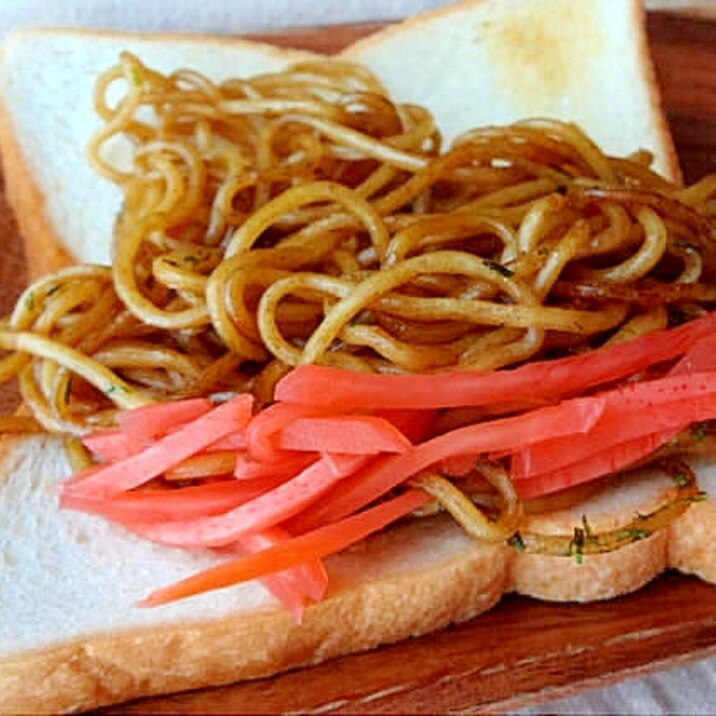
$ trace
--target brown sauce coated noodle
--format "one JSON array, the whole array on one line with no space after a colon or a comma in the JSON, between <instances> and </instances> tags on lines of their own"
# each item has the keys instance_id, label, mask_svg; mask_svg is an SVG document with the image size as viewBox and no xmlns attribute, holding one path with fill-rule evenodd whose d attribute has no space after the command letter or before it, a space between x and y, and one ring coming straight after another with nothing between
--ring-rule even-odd
<instances>
[{"instance_id":1,"label":"brown sauce coated noodle","mask_svg":"<svg viewBox=\"0 0 716 716\"><path fill-rule=\"evenodd\" d=\"M121 187L125 200L116 222L112 267L81 265L60 270L29 287L0 327L0 381L18 376L24 400L43 428L77 434L111 423L115 410L162 400L230 391L253 391L261 405L271 401L274 385L293 365L318 362L357 371L404 372L498 369L531 359L587 350L667 326L708 310L715 302L713 250L716 176L683 188L649 170L650 154L639 150L628 158L609 158L573 124L542 119L471 130L446 149L430 114L422 107L392 102L379 82L363 68L337 60L306 62L279 73L216 83L187 69L165 76L126 54L96 82L95 105L104 125L89 144L88 157L98 172ZM131 145L131 167L111 163L107 146L118 142ZM119 87L124 91L118 102L107 99Z\"/></svg>"}]
</instances>

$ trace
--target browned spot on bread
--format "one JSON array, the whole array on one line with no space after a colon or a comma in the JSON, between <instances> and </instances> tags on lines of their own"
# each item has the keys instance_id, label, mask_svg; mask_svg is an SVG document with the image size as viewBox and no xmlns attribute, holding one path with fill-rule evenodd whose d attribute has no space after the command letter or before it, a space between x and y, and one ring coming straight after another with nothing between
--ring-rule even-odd
<instances>
[{"instance_id":1,"label":"browned spot on bread","mask_svg":"<svg viewBox=\"0 0 716 716\"><path fill-rule=\"evenodd\" d=\"M496 78L495 84L501 88L507 101L513 101L518 109L526 108L534 115L553 113L563 102L566 93L573 99L580 96L580 86L584 84L589 71L590 58L599 57L606 40L603 29L597 19L597 9L593 3L570 0L558 0L550 3L533 2L529 5L522 3L512 11L488 21L476 30L476 36L485 42ZM591 32L585 33L584 25L592 28ZM585 34L590 37L585 47Z\"/></svg>"}]
</instances>

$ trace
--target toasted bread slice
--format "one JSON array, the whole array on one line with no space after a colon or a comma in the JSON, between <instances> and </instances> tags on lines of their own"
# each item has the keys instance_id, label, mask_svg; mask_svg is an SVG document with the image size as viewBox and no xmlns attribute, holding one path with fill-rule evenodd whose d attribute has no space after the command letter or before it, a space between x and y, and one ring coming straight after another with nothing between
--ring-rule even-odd
<instances>
[{"instance_id":1,"label":"toasted bread slice","mask_svg":"<svg viewBox=\"0 0 716 716\"><path fill-rule=\"evenodd\" d=\"M550 601L567 601L586 602L611 598L637 590L666 569L668 531L664 528L645 539L634 542L617 550L600 554L587 554L578 559L517 552L511 564L510 571L512 588L519 593ZM648 514L666 502L674 499L676 490L674 483L668 476L657 471L645 471L625 478L613 480L588 498L575 503L568 508L526 518L520 530L547 535L573 535L575 528L584 528L585 522L595 534L624 528L638 514Z\"/></svg>"},{"instance_id":2,"label":"toasted bread slice","mask_svg":"<svg viewBox=\"0 0 716 716\"><path fill-rule=\"evenodd\" d=\"M539 115L578 123L607 153L626 155L641 147L654 153L656 170L673 179L679 179L678 161L661 108L661 103L648 49L642 6L638 0L616 0L581 2L570 0L498 0L464 0L386 28L352 45L343 52L344 58L361 63L374 71L397 101L425 105L432 111L447 144L470 127L510 123Z\"/></svg>"},{"instance_id":3,"label":"toasted bread slice","mask_svg":"<svg viewBox=\"0 0 716 716\"><path fill-rule=\"evenodd\" d=\"M164 548L142 540L100 518L58 509L55 484L70 473L61 438L46 436L6 438L0 446L0 557L0 713L26 713L79 711L132 698L218 684L265 675L435 630L452 622L465 620L491 607L505 591L508 547L475 545L448 519L438 518L391 529L326 562L331 579L329 595L321 602L307 609L300 627L256 581L156 609L141 609L134 605L153 590L213 564L220 558L207 551Z\"/></svg>"}]
</instances>

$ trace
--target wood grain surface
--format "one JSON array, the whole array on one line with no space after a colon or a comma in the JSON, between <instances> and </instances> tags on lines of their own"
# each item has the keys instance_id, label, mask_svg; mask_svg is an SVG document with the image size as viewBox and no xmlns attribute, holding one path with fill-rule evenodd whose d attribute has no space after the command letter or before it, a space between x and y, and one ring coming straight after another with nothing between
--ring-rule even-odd
<instances>
[{"instance_id":1,"label":"wood grain surface","mask_svg":"<svg viewBox=\"0 0 716 716\"><path fill-rule=\"evenodd\" d=\"M464 713L504 711L602 684L716 652L716 589L694 580L669 573L638 593L608 602L581 606L546 604L524 598L508 597L488 615L440 633L271 678L226 687L147 700L110 709L114 713ZM716 25L706 20L660 13L649 13L649 35L667 114L687 180L716 169ZM0 311L6 312L25 281L21 244L9 209L0 195L0 235L4 247L0 267ZM271 43L331 53L379 27L376 23L329 28L306 29L260 36ZM7 404L14 396L6 390L0 397Z\"/></svg>"}]
</instances>

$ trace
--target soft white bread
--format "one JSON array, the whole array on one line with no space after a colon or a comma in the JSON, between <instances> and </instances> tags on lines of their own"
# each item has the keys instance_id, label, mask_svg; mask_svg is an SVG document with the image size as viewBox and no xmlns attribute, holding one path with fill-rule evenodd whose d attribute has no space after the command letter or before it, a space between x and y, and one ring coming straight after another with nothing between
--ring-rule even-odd
<instances>
[{"instance_id":1,"label":"soft white bread","mask_svg":"<svg viewBox=\"0 0 716 716\"><path fill-rule=\"evenodd\" d=\"M259 676L421 634L469 618L494 605L506 588L507 547L476 546L447 518L390 530L326 562L331 578L329 595L319 604L308 608L299 627L258 583L248 583L156 609L144 609L133 606L149 592L214 563L217 558L209 552L172 549L148 543L99 518L57 509L56 483L71 472L59 437L6 438L0 445L0 667L0 713L30 713L84 710L136 697L224 683Z\"/></svg>"},{"instance_id":2,"label":"soft white bread","mask_svg":"<svg viewBox=\"0 0 716 716\"><path fill-rule=\"evenodd\" d=\"M572 0L467 0L422 14L369 36L345 50L342 56L366 65L378 75L396 101L421 104L431 109L447 143L470 127L508 123L535 116L554 117L577 123L608 153L626 155L641 147L654 152L656 169L670 178L679 178L678 162L662 111L646 38L641 3L637 0L592 0L583 3Z\"/></svg>"},{"instance_id":3,"label":"soft white bread","mask_svg":"<svg viewBox=\"0 0 716 716\"><path fill-rule=\"evenodd\" d=\"M250 77L259 74L278 71L295 62L316 57L312 53L277 48L267 44L210 36L154 35L66 30L30 30L13 33L3 45L0 73L0 145L8 199L16 215L24 239L31 275L35 277L73 260L109 264L112 229L121 203L121 192L114 184L98 178L85 159L86 144L102 123L93 108L93 89L98 76L117 62L121 51L131 51L164 73L188 66L218 81L235 76Z\"/></svg>"}]
</instances>

